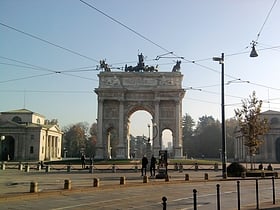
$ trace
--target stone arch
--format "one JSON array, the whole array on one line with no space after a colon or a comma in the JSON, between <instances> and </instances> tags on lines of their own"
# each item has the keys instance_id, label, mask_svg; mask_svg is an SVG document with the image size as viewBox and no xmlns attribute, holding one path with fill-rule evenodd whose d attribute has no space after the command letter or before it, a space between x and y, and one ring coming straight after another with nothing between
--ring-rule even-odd
<instances>
[{"instance_id":1,"label":"stone arch","mask_svg":"<svg viewBox=\"0 0 280 210\"><path fill-rule=\"evenodd\" d=\"M10 135L6 135L0 143L1 143L1 153L0 151L1 156L1 160L7 161L10 160L14 160L15 156L14 158L15 152L15 139L14 137Z\"/></svg>"},{"instance_id":2,"label":"stone arch","mask_svg":"<svg viewBox=\"0 0 280 210\"><path fill-rule=\"evenodd\" d=\"M129 150L129 117L135 112L139 110L144 110L151 114L153 126L153 133L159 134L153 138L153 152L155 155L159 154L160 146L162 141L161 136L162 130L167 128L173 131L174 135L173 138L174 156L178 158L182 158L182 102L185 92L181 85L183 76L180 72L143 72L139 73L125 72L101 72L99 75L99 87L94 90L98 96L98 117L97 121L98 127L98 138L96 148L96 158L101 159L108 158L108 143L107 134L109 128L115 128L118 141L116 148L116 158L123 159L127 159L130 157Z\"/></svg>"}]
</instances>

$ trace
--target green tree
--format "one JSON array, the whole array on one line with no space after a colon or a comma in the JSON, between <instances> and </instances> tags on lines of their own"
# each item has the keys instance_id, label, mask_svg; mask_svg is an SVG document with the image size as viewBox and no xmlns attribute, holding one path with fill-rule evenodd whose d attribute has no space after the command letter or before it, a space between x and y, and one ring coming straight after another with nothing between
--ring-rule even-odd
<instances>
[{"instance_id":1,"label":"green tree","mask_svg":"<svg viewBox=\"0 0 280 210\"><path fill-rule=\"evenodd\" d=\"M69 127L64 129L64 149L65 147L67 151L67 155L71 157L79 157L81 154L81 152L85 152L86 148L87 135L88 125L87 123L77 123L77 124L70 126Z\"/></svg>"},{"instance_id":2,"label":"green tree","mask_svg":"<svg viewBox=\"0 0 280 210\"><path fill-rule=\"evenodd\" d=\"M242 100L242 108L240 109L236 109L235 111L235 115L238 121L240 131L244 139L244 144L248 149L251 165L251 170L253 167L253 156L256 152L259 147L263 142L263 135L267 133L269 129L269 125L267 119L263 118L260 117L262 102L262 101L257 99L255 91L254 91L250 97L249 95L249 99Z\"/></svg>"},{"instance_id":3,"label":"green tree","mask_svg":"<svg viewBox=\"0 0 280 210\"><path fill-rule=\"evenodd\" d=\"M91 157L94 157L95 155L96 150L97 134L97 123L93 123L90 128L89 131L89 136L86 141L86 154Z\"/></svg>"},{"instance_id":4,"label":"green tree","mask_svg":"<svg viewBox=\"0 0 280 210\"><path fill-rule=\"evenodd\" d=\"M182 123L183 127L183 154L190 155L191 155L194 150L193 144L192 141L194 130L195 123L191 116L186 113L183 117Z\"/></svg>"},{"instance_id":5,"label":"green tree","mask_svg":"<svg viewBox=\"0 0 280 210\"><path fill-rule=\"evenodd\" d=\"M193 139L193 143L195 150L195 154L192 156L196 157L217 158L219 157L219 150L221 147L221 126L219 121L214 119L212 116L205 116L207 115L200 117L195 130L194 133Z\"/></svg>"},{"instance_id":6,"label":"green tree","mask_svg":"<svg viewBox=\"0 0 280 210\"><path fill-rule=\"evenodd\" d=\"M234 143L236 138L236 134L238 127L238 122L235 118L231 118L226 120L226 139L227 153L227 157L233 159L234 157Z\"/></svg>"}]
</instances>

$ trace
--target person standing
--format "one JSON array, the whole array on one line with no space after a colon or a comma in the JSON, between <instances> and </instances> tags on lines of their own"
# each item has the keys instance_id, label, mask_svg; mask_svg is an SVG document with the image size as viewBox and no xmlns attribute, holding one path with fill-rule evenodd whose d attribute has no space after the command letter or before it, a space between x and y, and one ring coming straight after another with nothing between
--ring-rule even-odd
<instances>
[{"instance_id":1,"label":"person standing","mask_svg":"<svg viewBox=\"0 0 280 210\"><path fill-rule=\"evenodd\" d=\"M150 173L151 177L155 176L155 174L156 162L157 162L155 157L154 156L153 154L151 158L150 169Z\"/></svg>"},{"instance_id":2,"label":"person standing","mask_svg":"<svg viewBox=\"0 0 280 210\"><path fill-rule=\"evenodd\" d=\"M146 177L146 170L148 162L148 160L146 156L144 155L142 159L142 164L141 173L142 177L144 174Z\"/></svg>"},{"instance_id":3,"label":"person standing","mask_svg":"<svg viewBox=\"0 0 280 210\"><path fill-rule=\"evenodd\" d=\"M85 160L86 159L84 154L82 154L81 158L82 168L84 169L86 165Z\"/></svg>"}]
</instances>

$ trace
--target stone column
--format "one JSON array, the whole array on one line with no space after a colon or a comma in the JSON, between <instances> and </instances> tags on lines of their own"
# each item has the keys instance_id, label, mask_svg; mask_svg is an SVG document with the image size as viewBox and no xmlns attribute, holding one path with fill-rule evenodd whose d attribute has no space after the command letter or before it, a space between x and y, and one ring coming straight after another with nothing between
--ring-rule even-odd
<instances>
[{"instance_id":1,"label":"stone column","mask_svg":"<svg viewBox=\"0 0 280 210\"><path fill-rule=\"evenodd\" d=\"M158 156L159 152L161 149L162 142L160 142L161 140L160 135L161 137L160 131L159 114L159 101L155 101L154 104L155 108L155 112L153 120L153 126L152 124L153 130L152 142L153 144L153 154L156 156Z\"/></svg>"},{"instance_id":2,"label":"stone column","mask_svg":"<svg viewBox=\"0 0 280 210\"><path fill-rule=\"evenodd\" d=\"M124 136L124 105L122 100L120 100L119 105L119 124L118 122L119 128L119 132L118 130L119 136L119 143L117 147L117 151L116 158L123 159L127 159L129 157L128 152L128 147L127 149L128 144L125 142L126 138Z\"/></svg>"},{"instance_id":3,"label":"stone column","mask_svg":"<svg viewBox=\"0 0 280 210\"><path fill-rule=\"evenodd\" d=\"M176 101L175 114L175 135L173 137L173 142L174 154L174 158L182 158L182 132L181 115L182 117L181 105L180 101Z\"/></svg>"},{"instance_id":4,"label":"stone column","mask_svg":"<svg viewBox=\"0 0 280 210\"><path fill-rule=\"evenodd\" d=\"M105 157L105 150L106 152L104 145L104 141L108 140L107 139L103 139L103 101L102 99L98 99L98 118L97 122L98 130L97 136L96 151L95 158L98 159L104 159Z\"/></svg>"}]
</instances>

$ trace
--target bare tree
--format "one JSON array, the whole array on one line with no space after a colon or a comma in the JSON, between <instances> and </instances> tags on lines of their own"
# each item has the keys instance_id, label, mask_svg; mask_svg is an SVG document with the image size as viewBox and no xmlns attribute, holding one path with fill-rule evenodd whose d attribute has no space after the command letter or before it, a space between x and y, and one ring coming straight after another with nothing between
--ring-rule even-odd
<instances>
[{"instance_id":1,"label":"bare tree","mask_svg":"<svg viewBox=\"0 0 280 210\"><path fill-rule=\"evenodd\" d=\"M257 100L255 90L250 97L249 95L249 99L242 100L242 108L240 109L236 109L235 111L235 115L238 121L240 131L245 141L244 140L244 144L248 149L248 150L250 157L251 169L253 169L253 155L255 155L257 150L259 147L263 142L263 135L267 133L269 129L269 125L267 119L263 118L261 118L260 114L261 112L262 100Z\"/></svg>"}]
</instances>

